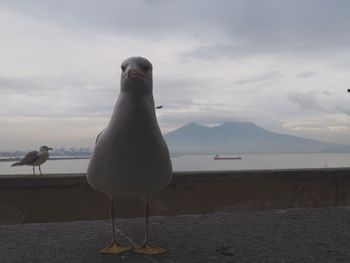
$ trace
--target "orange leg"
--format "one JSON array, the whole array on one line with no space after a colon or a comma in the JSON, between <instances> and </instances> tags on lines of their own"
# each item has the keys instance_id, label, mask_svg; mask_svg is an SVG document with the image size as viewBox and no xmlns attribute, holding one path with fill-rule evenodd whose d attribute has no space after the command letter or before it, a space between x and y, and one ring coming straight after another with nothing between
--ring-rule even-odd
<instances>
[{"instance_id":1,"label":"orange leg","mask_svg":"<svg viewBox=\"0 0 350 263\"><path fill-rule=\"evenodd\" d=\"M151 245L148 240L149 238L149 209L151 196L146 198L145 211L145 233L144 240L141 246L135 249L134 252L136 253L150 255L154 255L168 252L165 249Z\"/></svg>"},{"instance_id":2,"label":"orange leg","mask_svg":"<svg viewBox=\"0 0 350 263\"><path fill-rule=\"evenodd\" d=\"M111 243L104 248L100 250L100 253L103 254L119 254L127 251L131 249L131 247L121 245L116 242L115 233L115 210L114 203L112 198L110 198L110 211L112 222L112 239Z\"/></svg>"}]
</instances>

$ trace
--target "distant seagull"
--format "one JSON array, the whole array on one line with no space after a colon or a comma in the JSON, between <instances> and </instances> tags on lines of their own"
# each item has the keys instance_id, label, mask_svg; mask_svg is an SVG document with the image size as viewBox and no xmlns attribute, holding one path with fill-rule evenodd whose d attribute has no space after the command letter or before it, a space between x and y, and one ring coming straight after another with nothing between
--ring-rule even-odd
<instances>
[{"instance_id":1,"label":"distant seagull","mask_svg":"<svg viewBox=\"0 0 350 263\"><path fill-rule=\"evenodd\" d=\"M35 166L39 166L40 175L42 175L41 168L40 166L48 160L49 156L49 150L51 150L53 149L46 146L41 146L38 153L38 151L32 151L30 152L24 157L17 162L11 165L11 167L15 166L19 166L26 165L33 166L33 175L37 175L35 173Z\"/></svg>"},{"instance_id":2,"label":"distant seagull","mask_svg":"<svg viewBox=\"0 0 350 263\"><path fill-rule=\"evenodd\" d=\"M95 148L91 158L87 172L87 180L93 188L109 196L112 222L112 242L99 252L106 254L118 254L126 251L131 248L118 244L115 239L114 208L115 201L117 196L132 196L145 198L145 235L143 243L133 251L137 253L148 254L157 254L166 252L167 250L148 244L149 213L150 201L152 195L164 189L169 183L172 177L172 167L167 146L164 140L158 125L152 89L152 65L147 59L140 57L132 57L122 62L121 83L121 90L110 121L106 128L97 136Z\"/></svg>"}]
</instances>

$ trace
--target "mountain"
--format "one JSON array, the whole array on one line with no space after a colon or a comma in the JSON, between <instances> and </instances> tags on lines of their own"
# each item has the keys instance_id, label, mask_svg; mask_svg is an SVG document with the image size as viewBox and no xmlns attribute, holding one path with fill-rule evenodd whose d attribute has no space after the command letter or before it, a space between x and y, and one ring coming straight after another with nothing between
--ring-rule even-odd
<instances>
[{"instance_id":1,"label":"mountain","mask_svg":"<svg viewBox=\"0 0 350 263\"><path fill-rule=\"evenodd\" d=\"M212 127L205 126L194 123L190 123L180 128L166 134L164 137L169 147L171 153L184 154L202 154L206 153L215 154L233 154L256 153L323 153L327 152L331 153L350 153L350 145L340 145L294 136L272 132L262 128L252 123L244 122L227 122L218 126Z\"/></svg>"}]
</instances>

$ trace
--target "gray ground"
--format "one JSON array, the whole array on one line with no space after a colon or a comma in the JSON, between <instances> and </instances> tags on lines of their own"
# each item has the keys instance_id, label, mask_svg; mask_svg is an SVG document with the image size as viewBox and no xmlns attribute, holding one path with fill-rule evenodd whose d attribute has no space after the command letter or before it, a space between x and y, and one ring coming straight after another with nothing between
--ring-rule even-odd
<instances>
[{"instance_id":1,"label":"gray ground","mask_svg":"<svg viewBox=\"0 0 350 263\"><path fill-rule=\"evenodd\" d=\"M164 217L152 217L151 222L151 238L154 244L167 248L169 253L152 257L138 255L131 252L126 253L121 256L107 255L100 255L97 250L110 241L110 226L108 222L102 221L91 221L60 223L0 226L0 263L15 262L74 262L169 262L304 262L350 262L350 208L341 208L296 209L265 211L223 213L203 215ZM122 244L137 243L142 240L143 224L143 218L123 219L118 221L118 238Z\"/></svg>"}]
</instances>

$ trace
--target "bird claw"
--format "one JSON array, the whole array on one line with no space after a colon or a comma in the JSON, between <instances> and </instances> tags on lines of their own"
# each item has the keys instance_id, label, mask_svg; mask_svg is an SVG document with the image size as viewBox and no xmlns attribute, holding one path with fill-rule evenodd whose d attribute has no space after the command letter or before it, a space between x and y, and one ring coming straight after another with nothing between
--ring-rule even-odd
<instances>
[{"instance_id":1,"label":"bird claw","mask_svg":"<svg viewBox=\"0 0 350 263\"><path fill-rule=\"evenodd\" d=\"M142 245L142 246L135 249L134 250L135 253L149 255L155 255L165 253L168 251L164 249L159 247L153 246L149 244L144 244L146 245Z\"/></svg>"},{"instance_id":2,"label":"bird claw","mask_svg":"<svg viewBox=\"0 0 350 263\"><path fill-rule=\"evenodd\" d=\"M99 251L101 252L99 253L104 254L120 254L125 252L133 248L130 247L121 245L117 243L113 242L107 246Z\"/></svg>"}]
</instances>

